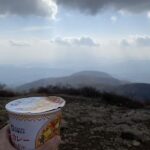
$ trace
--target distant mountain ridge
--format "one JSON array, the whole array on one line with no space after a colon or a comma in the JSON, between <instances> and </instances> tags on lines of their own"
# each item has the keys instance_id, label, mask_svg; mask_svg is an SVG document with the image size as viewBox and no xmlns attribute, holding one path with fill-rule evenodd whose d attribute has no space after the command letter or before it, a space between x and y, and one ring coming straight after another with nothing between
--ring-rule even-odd
<instances>
[{"instance_id":1,"label":"distant mountain ridge","mask_svg":"<svg viewBox=\"0 0 150 150\"><path fill-rule=\"evenodd\" d=\"M80 71L82 72L78 72L71 75L71 76L75 76L73 77L78 76L86 76L91 77L89 76L94 77L102 77L100 78L104 77L103 78L109 77L107 78L114 78L112 76L107 73L98 71Z\"/></svg>"},{"instance_id":2,"label":"distant mountain ridge","mask_svg":"<svg viewBox=\"0 0 150 150\"><path fill-rule=\"evenodd\" d=\"M55 86L70 86L74 88L89 87L93 87L102 92L112 92L122 96L126 96L136 100L143 101L150 101L150 84L138 83L132 83L120 80L119 80L104 72L94 71L82 71L73 74L69 76L59 77L51 78L47 78L43 79L28 83L18 87L17 90L22 91L27 91L31 89L37 89L40 87Z\"/></svg>"},{"instance_id":3,"label":"distant mountain ridge","mask_svg":"<svg viewBox=\"0 0 150 150\"><path fill-rule=\"evenodd\" d=\"M41 87L45 87L51 85L60 85L65 86L69 85L76 88L78 87L89 86L96 88L100 90L108 90L112 87L122 85L124 82L112 77L112 76L106 73L97 71L84 71L76 73L75 73L69 76L56 78L48 78L39 80L26 84L23 85L19 87L19 89L24 90L28 90L32 88L37 89L35 88Z\"/></svg>"}]
</instances>

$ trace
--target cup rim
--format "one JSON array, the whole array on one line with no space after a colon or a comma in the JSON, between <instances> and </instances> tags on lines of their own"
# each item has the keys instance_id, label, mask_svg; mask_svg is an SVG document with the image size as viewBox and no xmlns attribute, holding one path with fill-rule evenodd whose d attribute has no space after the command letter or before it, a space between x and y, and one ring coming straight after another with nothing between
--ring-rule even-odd
<instances>
[{"instance_id":1,"label":"cup rim","mask_svg":"<svg viewBox=\"0 0 150 150\"><path fill-rule=\"evenodd\" d=\"M40 112L31 112L33 111L25 112L18 111L20 112L18 112L12 109L11 110L9 106L11 102L20 101L18 100L24 99L26 98L22 98L14 100L10 102L5 105L5 109L6 109L8 113L12 114L25 115L39 115L53 113L58 111L61 110L62 107L64 107L66 102L65 101L63 98L55 96L55 97L60 98L62 99L63 103L57 107L56 108L44 110ZM39 98L37 97L27 97L30 98ZM38 97L41 98L46 98L44 97Z\"/></svg>"},{"instance_id":2,"label":"cup rim","mask_svg":"<svg viewBox=\"0 0 150 150\"><path fill-rule=\"evenodd\" d=\"M6 109L9 115L10 114L22 115L29 116L34 116L41 115L45 115L58 112L59 111L61 111L61 108L57 108L57 109L52 110L39 113L20 113L12 111Z\"/></svg>"}]
</instances>

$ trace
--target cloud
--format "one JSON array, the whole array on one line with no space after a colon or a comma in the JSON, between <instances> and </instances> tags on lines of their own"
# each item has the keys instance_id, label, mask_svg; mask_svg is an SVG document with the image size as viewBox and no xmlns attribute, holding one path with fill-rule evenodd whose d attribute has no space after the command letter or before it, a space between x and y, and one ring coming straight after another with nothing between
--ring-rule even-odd
<instances>
[{"instance_id":1,"label":"cloud","mask_svg":"<svg viewBox=\"0 0 150 150\"><path fill-rule=\"evenodd\" d=\"M103 11L107 9L112 8L118 11L123 12L131 12L138 13L148 11L150 10L150 4L148 0L101 0L12 0L0 0L0 16L14 15L25 16L32 16L49 17L55 19L55 17L58 11L58 6L61 6L76 10L78 10L82 12L94 15L101 11Z\"/></svg>"},{"instance_id":2,"label":"cloud","mask_svg":"<svg viewBox=\"0 0 150 150\"><path fill-rule=\"evenodd\" d=\"M146 47L144 48L149 47L150 47L150 36L135 36L131 37L127 39L123 39L121 42L121 46L126 47L144 47L142 48Z\"/></svg>"},{"instance_id":3,"label":"cloud","mask_svg":"<svg viewBox=\"0 0 150 150\"><path fill-rule=\"evenodd\" d=\"M125 39L123 39L120 44L122 47L129 47L130 46L129 42Z\"/></svg>"},{"instance_id":4,"label":"cloud","mask_svg":"<svg viewBox=\"0 0 150 150\"><path fill-rule=\"evenodd\" d=\"M147 16L149 19L150 17L150 11L148 11Z\"/></svg>"},{"instance_id":5,"label":"cloud","mask_svg":"<svg viewBox=\"0 0 150 150\"><path fill-rule=\"evenodd\" d=\"M110 20L114 23L116 22L118 18L115 16L111 16Z\"/></svg>"},{"instance_id":6,"label":"cloud","mask_svg":"<svg viewBox=\"0 0 150 150\"><path fill-rule=\"evenodd\" d=\"M26 16L35 15L33 16L50 17L55 18L55 16L57 13L57 6L54 2L53 0L12 0L0 0L0 15L13 15Z\"/></svg>"},{"instance_id":7,"label":"cloud","mask_svg":"<svg viewBox=\"0 0 150 150\"><path fill-rule=\"evenodd\" d=\"M30 32L35 32L33 31L37 32L35 31L40 31L52 29L54 28L51 26L29 26L31 27L26 27L21 29L21 31Z\"/></svg>"},{"instance_id":8,"label":"cloud","mask_svg":"<svg viewBox=\"0 0 150 150\"><path fill-rule=\"evenodd\" d=\"M101 11L106 10L106 8L112 8L118 10L116 11L122 10L136 13L145 12L145 11L150 9L150 2L147 0L57 0L57 4L60 5L73 9L77 9L82 12L94 15Z\"/></svg>"},{"instance_id":9,"label":"cloud","mask_svg":"<svg viewBox=\"0 0 150 150\"><path fill-rule=\"evenodd\" d=\"M11 46L24 47L30 46L30 43L28 42L20 41L10 40L9 42Z\"/></svg>"},{"instance_id":10,"label":"cloud","mask_svg":"<svg viewBox=\"0 0 150 150\"><path fill-rule=\"evenodd\" d=\"M145 36L143 37L137 37L135 40L137 46L141 46L148 47L150 46L150 37L149 36Z\"/></svg>"},{"instance_id":11,"label":"cloud","mask_svg":"<svg viewBox=\"0 0 150 150\"><path fill-rule=\"evenodd\" d=\"M72 46L84 46L91 47L95 47L99 46L99 42L98 44L96 41L89 37L85 37L75 38L64 38L58 37L53 40L51 40L51 43L55 43L59 45L61 44L62 45L66 45L69 46L67 45Z\"/></svg>"}]
</instances>

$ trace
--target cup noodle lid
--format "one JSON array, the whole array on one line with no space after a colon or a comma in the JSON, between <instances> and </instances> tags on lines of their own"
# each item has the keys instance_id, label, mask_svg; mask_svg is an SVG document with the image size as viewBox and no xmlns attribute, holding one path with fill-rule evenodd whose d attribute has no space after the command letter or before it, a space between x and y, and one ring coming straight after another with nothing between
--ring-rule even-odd
<instances>
[{"instance_id":1,"label":"cup noodle lid","mask_svg":"<svg viewBox=\"0 0 150 150\"><path fill-rule=\"evenodd\" d=\"M11 113L24 114L30 115L33 114L39 114L48 112L53 111L57 109L61 108L65 105L65 101L61 98L59 97L51 96L49 97L34 97L24 98L16 100L13 101L8 103L6 106L6 110Z\"/></svg>"}]
</instances>

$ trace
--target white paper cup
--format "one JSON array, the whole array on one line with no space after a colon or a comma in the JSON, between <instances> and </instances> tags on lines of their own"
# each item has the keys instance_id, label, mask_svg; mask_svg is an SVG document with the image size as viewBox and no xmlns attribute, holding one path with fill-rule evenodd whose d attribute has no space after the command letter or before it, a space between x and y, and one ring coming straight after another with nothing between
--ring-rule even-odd
<instances>
[{"instance_id":1,"label":"white paper cup","mask_svg":"<svg viewBox=\"0 0 150 150\"><path fill-rule=\"evenodd\" d=\"M51 97L34 97L19 99L11 102L6 105L6 111L7 109L9 115L10 125L11 139L15 147L19 150L34 150L40 147L50 140L56 135L60 135L61 112L61 108L65 105L65 101L62 98L53 96Z\"/></svg>"}]
</instances>

